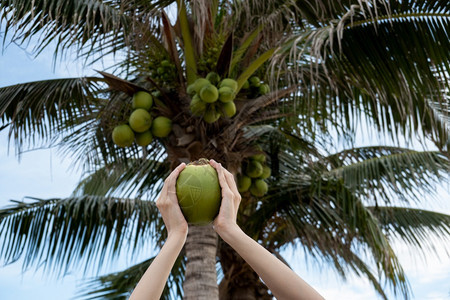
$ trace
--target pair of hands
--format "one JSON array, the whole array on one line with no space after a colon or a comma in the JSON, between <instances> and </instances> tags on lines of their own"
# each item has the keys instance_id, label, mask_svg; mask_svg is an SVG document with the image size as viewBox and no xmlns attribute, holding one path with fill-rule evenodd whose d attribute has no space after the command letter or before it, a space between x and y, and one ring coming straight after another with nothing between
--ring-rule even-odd
<instances>
[{"instance_id":1,"label":"pair of hands","mask_svg":"<svg viewBox=\"0 0 450 300\"><path fill-rule=\"evenodd\" d=\"M240 193L238 191L233 175L220 164L213 160L210 160L210 165L216 169L222 193L222 201L219 213L214 221L213 226L216 232L221 235L228 230L237 226L236 221L237 213L241 199ZM175 235L183 235L186 237L188 230L188 225L181 211L176 194L176 181L179 174L187 165L182 163L167 177L160 195L156 202L157 207L159 209L168 232L168 237Z\"/></svg>"}]
</instances>

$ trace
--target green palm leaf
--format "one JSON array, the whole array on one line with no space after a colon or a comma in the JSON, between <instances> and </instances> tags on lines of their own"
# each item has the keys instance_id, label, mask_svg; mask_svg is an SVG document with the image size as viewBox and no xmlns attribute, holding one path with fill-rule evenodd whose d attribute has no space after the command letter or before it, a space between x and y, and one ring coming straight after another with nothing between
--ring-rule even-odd
<instances>
[{"instance_id":1,"label":"green palm leaf","mask_svg":"<svg viewBox=\"0 0 450 300\"><path fill-rule=\"evenodd\" d=\"M59 79L39 81L21 84L0 88L0 113L2 126L10 127L9 137L14 139L19 152L25 142L32 144L38 140L50 141L58 136L58 131L64 131L69 123L73 127L73 119L84 116L94 109L96 104L94 94L99 88L99 83L103 79L92 77L86 77L82 78L75 78Z\"/></svg>"},{"instance_id":2,"label":"green palm leaf","mask_svg":"<svg viewBox=\"0 0 450 300\"><path fill-rule=\"evenodd\" d=\"M382 201L391 201L394 194L400 199L408 201L412 199L419 201L421 200L421 194L417 193L418 189L427 193L433 196L435 184L445 179L445 175L450 165L449 160L439 152L427 151L420 152L407 149L392 147L363 147L344 151L328 157L332 163L336 165L337 157L341 161L336 168L332 169L329 174L343 179L346 186L362 194L369 199L377 199L375 191L382 195Z\"/></svg>"},{"instance_id":3,"label":"green palm leaf","mask_svg":"<svg viewBox=\"0 0 450 300\"><path fill-rule=\"evenodd\" d=\"M0 238L8 241L0 246L0 256L5 263L11 263L22 257L24 261L24 268L41 264L55 272L66 272L81 263L85 266L85 270L95 265L100 269L105 258L112 259L125 250L134 250L148 239L144 236L153 238L157 241L163 238L161 231L162 222L159 218L158 211L153 202L134 199L125 199L109 197L91 196L85 196L60 199L50 199L46 200L31 198L33 202L29 203L14 201L15 205L0 210Z\"/></svg>"},{"instance_id":4,"label":"green palm leaf","mask_svg":"<svg viewBox=\"0 0 450 300\"><path fill-rule=\"evenodd\" d=\"M85 290L85 293L79 293L77 298L84 299L128 299L137 282L138 282L154 259L156 257L152 257L125 270L106 275L101 276L88 281L81 286L81 290ZM184 279L185 261L184 257L179 257L176 261L172 269L167 283L163 291L161 299L167 300L181 298L183 293L182 284Z\"/></svg>"},{"instance_id":5,"label":"green palm leaf","mask_svg":"<svg viewBox=\"0 0 450 300\"><path fill-rule=\"evenodd\" d=\"M115 163L104 166L88 176L80 182L74 192L74 195L95 195L104 196L131 197L132 194L137 194L138 199L144 197L145 199L154 200L159 193L162 186L162 178L166 178L169 174L170 166L168 162L161 162L157 160L147 159L130 159L126 161L119 161Z\"/></svg>"},{"instance_id":6,"label":"green palm leaf","mask_svg":"<svg viewBox=\"0 0 450 300\"><path fill-rule=\"evenodd\" d=\"M55 54L74 46L80 50L84 50L88 53L99 52L103 54L123 50L134 43L134 32L139 31L146 34L139 36L139 43L157 42L151 30L156 30L149 24L156 11L168 5L174 1L102 1L94 0L82 1L78 0L62 1L45 1L10 0L0 2L0 20L5 27L6 32L13 31L11 39L17 43L24 43L35 37L40 38L34 50L38 53L54 41L57 45Z\"/></svg>"},{"instance_id":7,"label":"green palm leaf","mask_svg":"<svg viewBox=\"0 0 450 300\"><path fill-rule=\"evenodd\" d=\"M378 219L380 223L387 232L400 240L418 248L422 252L426 250L434 250L433 244L430 239L430 235L434 236L443 241L448 241L450 234L450 215L427 210L405 207L392 207L376 206L374 207L368 207L372 212L374 216Z\"/></svg>"}]
</instances>

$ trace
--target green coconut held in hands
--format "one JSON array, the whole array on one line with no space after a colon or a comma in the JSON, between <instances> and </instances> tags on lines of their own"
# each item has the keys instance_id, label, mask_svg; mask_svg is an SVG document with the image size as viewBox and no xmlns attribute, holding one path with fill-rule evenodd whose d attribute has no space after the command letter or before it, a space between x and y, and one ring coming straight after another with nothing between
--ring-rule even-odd
<instances>
[{"instance_id":1,"label":"green coconut held in hands","mask_svg":"<svg viewBox=\"0 0 450 300\"><path fill-rule=\"evenodd\" d=\"M210 165L208 159L201 159L197 161L189 163L178 176L176 184L176 191L179 204L184 215L188 223L194 225L206 225L212 222L219 212L221 201L221 191L218 176L215 168Z\"/></svg>"}]
</instances>

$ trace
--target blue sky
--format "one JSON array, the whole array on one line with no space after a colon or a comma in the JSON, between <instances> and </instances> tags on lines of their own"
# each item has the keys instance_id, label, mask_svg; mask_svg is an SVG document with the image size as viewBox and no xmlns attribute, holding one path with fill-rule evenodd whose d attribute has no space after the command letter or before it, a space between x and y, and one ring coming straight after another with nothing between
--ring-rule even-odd
<instances>
[{"instance_id":1,"label":"blue sky","mask_svg":"<svg viewBox=\"0 0 450 300\"><path fill-rule=\"evenodd\" d=\"M0 208L8 205L8 199L22 200L26 195L45 198L69 196L80 177L79 171L71 169L70 159L64 159L54 150L42 150L24 153L19 162L13 146L8 147L8 141L6 132L0 132ZM33 299L41 298L50 299L70 299L78 289L77 284L83 280L83 272L75 270L63 278L56 278L43 274L41 270L29 270L22 273L20 262L4 267L0 267L0 300ZM0 87L23 82L53 78L94 74L93 69L103 69L100 65L84 69L81 64L69 60L58 64L53 71L52 50L45 51L42 55L35 59L24 50L12 45L0 56ZM444 247L439 247L435 250L440 254L440 259L431 255L424 261L404 245L395 243L395 247L411 284L414 295L413 299L450 299L450 258ZM308 282L316 288L328 299L378 299L372 288L366 280L353 277L343 283L329 266L315 263L310 257L306 262L304 253L300 250L287 249L284 254L294 269ZM439 188L440 200L427 204L427 208L450 214L449 186ZM135 259L123 258L105 272L120 269L133 262L138 262L154 252L150 250Z\"/></svg>"}]
</instances>

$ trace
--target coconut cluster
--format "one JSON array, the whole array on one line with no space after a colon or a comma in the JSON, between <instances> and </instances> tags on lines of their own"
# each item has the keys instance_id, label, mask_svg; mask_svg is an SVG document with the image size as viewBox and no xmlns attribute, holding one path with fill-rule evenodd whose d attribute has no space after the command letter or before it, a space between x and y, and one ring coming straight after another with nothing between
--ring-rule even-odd
<instances>
[{"instance_id":1,"label":"coconut cluster","mask_svg":"<svg viewBox=\"0 0 450 300\"><path fill-rule=\"evenodd\" d=\"M270 88L269 85L256 76L252 76L245 82L242 88L243 90L247 91L247 96L250 100L251 99L264 95L268 94L270 92Z\"/></svg>"},{"instance_id":2,"label":"coconut cluster","mask_svg":"<svg viewBox=\"0 0 450 300\"><path fill-rule=\"evenodd\" d=\"M270 167L266 165L266 158L265 154L262 153L251 156L250 159L243 164L243 173L238 174L237 179L238 192L243 193L249 191L253 196L257 197L261 197L265 195L268 190L268 186L265 180L271 176L271 171Z\"/></svg>"},{"instance_id":3,"label":"coconut cluster","mask_svg":"<svg viewBox=\"0 0 450 300\"><path fill-rule=\"evenodd\" d=\"M232 118L236 113L236 107L234 101L238 87L237 83L234 79L228 78L221 79L219 75L215 72L211 72L204 78L199 78L192 84L188 86L187 91L192 98L190 105L191 112L196 116L202 117L204 121L210 124L215 122L222 116Z\"/></svg>"},{"instance_id":4,"label":"coconut cluster","mask_svg":"<svg viewBox=\"0 0 450 300\"><path fill-rule=\"evenodd\" d=\"M176 78L177 72L175 64L171 60L167 59L155 58L149 62L150 75L153 80L157 83L162 86L171 82Z\"/></svg>"},{"instance_id":5,"label":"coconut cluster","mask_svg":"<svg viewBox=\"0 0 450 300\"><path fill-rule=\"evenodd\" d=\"M133 110L128 119L128 123L119 125L114 128L112 132L112 138L114 143L120 147L129 147L135 142L139 145L144 147L150 144L155 136L161 138L168 136L172 129L172 122L169 118L162 116L153 117L152 114L153 99L152 95L144 91L139 91L133 95L132 102L132 108Z\"/></svg>"}]
</instances>

